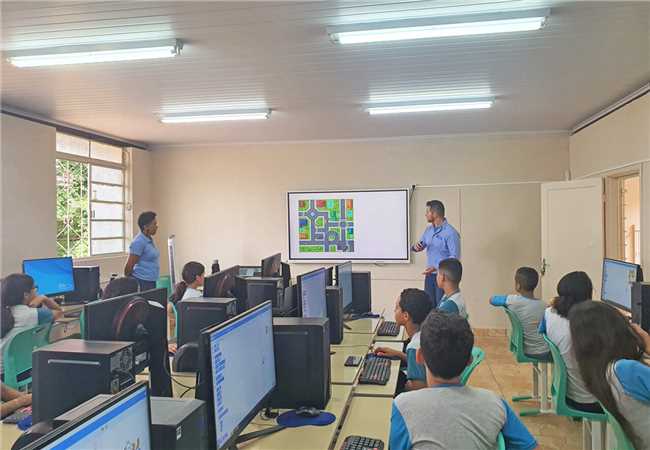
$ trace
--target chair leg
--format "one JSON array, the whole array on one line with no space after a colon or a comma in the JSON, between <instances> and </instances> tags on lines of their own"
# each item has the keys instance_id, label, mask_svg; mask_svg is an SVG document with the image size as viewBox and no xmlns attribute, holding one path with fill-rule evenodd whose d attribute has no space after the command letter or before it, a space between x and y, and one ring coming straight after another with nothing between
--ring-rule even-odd
<instances>
[{"instance_id":1,"label":"chair leg","mask_svg":"<svg viewBox=\"0 0 650 450\"><path fill-rule=\"evenodd\" d=\"M607 422L597 422L595 421L590 423L591 435L591 450L606 450L607 438L607 432L606 434L607 427Z\"/></svg>"},{"instance_id":2,"label":"chair leg","mask_svg":"<svg viewBox=\"0 0 650 450\"><path fill-rule=\"evenodd\" d=\"M536 364L534 363L532 367L533 379L533 390L532 395L526 395L516 396L512 397L512 401L515 402L537 399L538 395L538 379L536 371Z\"/></svg>"},{"instance_id":3,"label":"chair leg","mask_svg":"<svg viewBox=\"0 0 650 450\"><path fill-rule=\"evenodd\" d=\"M591 423L587 420L582 419L582 450L592 450L592 446Z\"/></svg>"},{"instance_id":4,"label":"chair leg","mask_svg":"<svg viewBox=\"0 0 650 450\"><path fill-rule=\"evenodd\" d=\"M525 399L539 400L540 404L539 408L528 409L520 411L519 415L522 417L542 414L555 413L550 403L548 393L548 382L547 363L541 363L541 367L537 363L533 363L533 396L529 396ZM540 393L540 383L541 385L541 396ZM521 396L517 398L523 399ZM514 397L512 401L516 401Z\"/></svg>"}]
</instances>

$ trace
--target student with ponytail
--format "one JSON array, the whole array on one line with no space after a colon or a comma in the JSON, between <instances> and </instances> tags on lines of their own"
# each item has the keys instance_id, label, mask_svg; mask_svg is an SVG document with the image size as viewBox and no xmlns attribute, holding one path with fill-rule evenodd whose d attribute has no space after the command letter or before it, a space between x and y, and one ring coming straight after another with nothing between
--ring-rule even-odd
<instances>
[{"instance_id":1,"label":"student with ponytail","mask_svg":"<svg viewBox=\"0 0 650 450\"><path fill-rule=\"evenodd\" d=\"M567 390L566 401L569 406L580 411L598 413L602 413L602 409L594 395L590 392L581 376L574 352L568 316L573 307L582 303L591 301L593 292L593 285L588 275L584 272L578 271L567 274L561 278L557 287L558 296L553 299L550 307L545 310L544 316L540 324L539 331L547 336L549 340L557 346L565 363L567 371Z\"/></svg>"},{"instance_id":2,"label":"student with ponytail","mask_svg":"<svg viewBox=\"0 0 650 450\"><path fill-rule=\"evenodd\" d=\"M586 302L571 309L569 319L574 351L581 373L587 387L604 407L615 417L636 449L650 449L650 367L644 359L650 352L650 335L637 325L631 323L613 307L601 302Z\"/></svg>"},{"instance_id":3,"label":"student with ponytail","mask_svg":"<svg viewBox=\"0 0 650 450\"><path fill-rule=\"evenodd\" d=\"M37 289L31 276L22 274L11 274L0 281L1 286L0 293L0 313L1 321L0 356L5 345L18 333L41 324L48 323L63 317L63 312L60 306L50 298L37 294ZM0 358L0 373L3 373L2 358Z\"/></svg>"},{"instance_id":4,"label":"student with ponytail","mask_svg":"<svg viewBox=\"0 0 650 450\"><path fill-rule=\"evenodd\" d=\"M204 265L198 262L192 261L185 264L182 271L182 281L176 285L173 297L173 302L176 303L181 300L188 298L202 297L202 293L198 289L198 287L203 286L204 281L205 269Z\"/></svg>"}]
</instances>

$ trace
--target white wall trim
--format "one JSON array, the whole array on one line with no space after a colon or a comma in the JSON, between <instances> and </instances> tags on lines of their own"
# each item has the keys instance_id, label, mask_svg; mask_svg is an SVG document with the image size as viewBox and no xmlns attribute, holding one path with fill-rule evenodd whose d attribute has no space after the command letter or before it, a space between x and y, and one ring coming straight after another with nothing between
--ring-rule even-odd
<instances>
[{"instance_id":1,"label":"white wall trim","mask_svg":"<svg viewBox=\"0 0 650 450\"><path fill-rule=\"evenodd\" d=\"M592 177L596 176L600 176L608 173L624 169L629 167L641 165L645 163L650 162L650 158L646 158L644 159L635 161L597 171L577 177L576 179L583 179Z\"/></svg>"},{"instance_id":2,"label":"white wall trim","mask_svg":"<svg viewBox=\"0 0 650 450\"><path fill-rule=\"evenodd\" d=\"M251 141L213 142L203 142L176 144L153 144L148 146L148 150L170 150L211 147L215 148L248 145L277 145L300 144L363 143L405 141L419 141L435 139L474 137L535 136L545 135L556 136L556 135L569 137L569 130L553 130L537 131L531 130L529 131L514 131L471 133L458 133L405 136L382 137L372 138L353 138L331 139L297 140Z\"/></svg>"},{"instance_id":3,"label":"white wall trim","mask_svg":"<svg viewBox=\"0 0 650 450\"><path fill-rule=\"evenodd\" d=\"M474 187L504 186L513 185L520 185L539 184L558 180L549 180L545 181L522 181L502 182L482 183L460 184L436 185L415 185L415 189L420 188L451 188Z\"/></svg>"}]
</instances>

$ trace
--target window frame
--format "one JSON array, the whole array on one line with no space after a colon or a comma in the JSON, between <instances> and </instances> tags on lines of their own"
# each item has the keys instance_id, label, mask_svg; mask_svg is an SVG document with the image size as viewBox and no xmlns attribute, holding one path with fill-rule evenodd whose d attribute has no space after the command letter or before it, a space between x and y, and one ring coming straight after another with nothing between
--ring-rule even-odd
<instances>
[{"instance_id":1,"label":"window frame","mask_svg":"<svg viewBox=\"0 0 650 450\"><path fill-rule=\"evenodd\" d=\"M86 256L75 258L75 260L87 260L119 256L125 255L127 250L127 240L126 229L128 220L127 215L127 171L128 151L125 147L114 146L121 149L122 164L90 157L92 142L103 143L90 139L82 138L88 142L88 157L62 152L56 150L55 155L55 160L64 160L86 164L88 164L88 204L87 204L89 239L88 255ZM119 219L93 219L92 203L105 204L122 205L122 217ZM103 237L97 238L93 237L93 222L121 222L122 226L122 236ZM96 185L118 187L122 188L122 201L93 200L92 187L94 183ZM93 166L119 170L122 172L122 184L93 181L92 172ZM103 253L93 254L93 241L110 240L116 239L122 239L122 250L117 252ZM58 134L78 137L67 133L57 132Z\"/></svg>"}]
</instances>

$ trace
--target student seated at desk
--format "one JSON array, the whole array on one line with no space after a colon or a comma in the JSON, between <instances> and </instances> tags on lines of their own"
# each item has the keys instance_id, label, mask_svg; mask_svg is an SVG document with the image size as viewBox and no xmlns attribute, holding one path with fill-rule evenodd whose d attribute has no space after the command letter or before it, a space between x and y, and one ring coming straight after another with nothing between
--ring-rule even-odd
<instances>
[{"instance_id":1,"label":"student seated at desk","mask_svg":"<svg viewBox=\"0 0 650 450\"><path fill-rule=\"evenodd\" d=\"M550 306L546 309L544 317L539 328L540 333L544 333L558 348L566 366L567 376L567 384L566 401L569 406L580 411L595 413L604 413L596 398L588 389L581 375L574 352L568 316L572 308L581 303L592 301L593 286L589 277L585 272L577 271L565 275L560 280L557 286L558 296L553 299Z\"/></svg>"},{"instance_id":2,"label":"student seated at desk","mask_svg":"<svg viewBox=\"0 0 650 450\"><path fill-rule=\"evenodd\" d=\"M646 358L650 355L650 335L636 324L632 324L615 308L602 302L584 302L572 308L569 314L570 327L574 350L581 374L588 388L605 408L615 417L636 449L650 449L650 364Z\"/></svg>"},{"instance_id":3,"label":"student seated at desk","mask_svg":"<svg viewBox=\"0 0 650 450\"><path fill-rule=\"evenodd\" d=\"M464 300L461 293L459 285L462 278L462 265L458 259L454 258L449 258L440 262L436 277L437 284L442 289L444 294L437 309L441 311L458 314L464 318L468 317L465 306Z\"/></svg>"},{"instance_id":4,"label":"student seated at desk","mask_svg":"<svg viewBox=\"0 0 650 450\"><path fill-rule=\"evenodd\" d=\"M37 295L37 289L31 276L23 274L10 274L1 281L0 308L1 325L0 356L3 354L5 345L17 334L25 330L63 318L63 310L55 301L45 296ZM4 373L2 357L0 357L0 373Z\"/></svg>"},{"instance_id":5,"label":"student seated at desk","mask_svg":"<svg viewBox=\"0 0 650 450\"><path fill-rule=\"evenodd\" d=\"M190 261L184 265L182 272L182 280L176 285L172 301L175 305L179 301L184 299L201 297L203 296L202 292L197 289L204 285L205 268L203 264L195 261Z\"/></svg>"},{"instance_id":6,"label":"student seated at desk","mask_svg":"<svg viewBox=\"0 0 650 450\"><path fill-rule=\"evenodd\" d=\"M408 336L410 340L406 348L406 352L402 352L384 347L378 347L373 352L379 356L398 357L407 364L405 382L402 375L402 383L398 382L397 393L418 389L426 387L426 373L423 365L416 362L416 353L420 346L420 325L426 318L432 308L432 304L430 298L427 293L422 290L413 288L409 288L402 291L395 304L395 322L399 325L405 327Z\"/></svg>"},{"instance_id":7,"label":"student seated at desk","mask_svg":"<svg viewBox=\"0 0 650 450\"><path fill-rule=\"evenodd\" d=\"M530 450L537 447L537 442L505 401L491 391L460 384L460 377L465 367L471 363L471 353L474 343L474 336L467 320L456 314L432 311L421 326L421 346L417 353L417 360L426 366L427 388L399 395L394 401L391 419L390 450L435 449L491 450L497 447L498 434L502 432L508 450Z\"/></svg>"},{"instance_id":8,"label":"student seated at desk","mask_svg":"<svg viewBox=\"0 0 650 450\"><path fill-rule=\"evenodd\" d=\"M538 273L535 269L528 267L521 267L516 271L515 278L515 287L516 295L507 295L494 296L490 299L490 303L494 306L501 306L506 307L516 315L522 324L524 343L524 353L530 357L546 361L553 361L547 345L542 336L538 330L540 324L544 316L545 310L547 305L542 301L535 298L534 291L537 286L539 279Z\"/></svg>"},{"instance_id":9,"label":"student seated at desk","mask_svg":"<svg viewBox=\"0 0 650 450\"><path fill-rule=\"evenodd\" d=\"M15 390L2 383L1 386L1 397L2 403L0 407L0 417L3 418L22 408L32 405L32 395Z\"/></svg>"}]
</instances>

